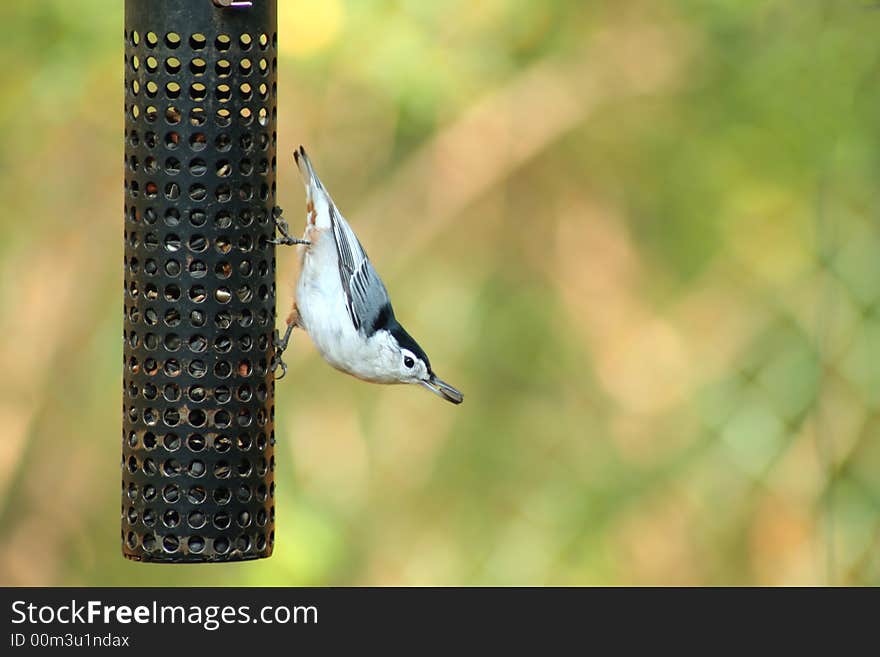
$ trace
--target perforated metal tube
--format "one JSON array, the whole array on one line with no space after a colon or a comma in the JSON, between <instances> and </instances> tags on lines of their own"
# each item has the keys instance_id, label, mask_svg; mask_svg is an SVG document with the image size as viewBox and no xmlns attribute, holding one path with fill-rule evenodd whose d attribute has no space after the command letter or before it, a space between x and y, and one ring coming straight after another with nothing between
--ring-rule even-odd
<instances>
[{"instance_id":1,"label":"perforated metal tube","mask_svg":"<svg viewBox=\"0 0 880 657\"><path fill-rule=\"evenodd\" d=\"M233 561L270 556L274 540L274 383L270 369L275 311L275 259L272 212L275 202L276 0L254 0L251 7L218 7L210 0L125 0L125 253L122 469L122 550L127 559L167 562Z\"/></svg>"}]
</instances>

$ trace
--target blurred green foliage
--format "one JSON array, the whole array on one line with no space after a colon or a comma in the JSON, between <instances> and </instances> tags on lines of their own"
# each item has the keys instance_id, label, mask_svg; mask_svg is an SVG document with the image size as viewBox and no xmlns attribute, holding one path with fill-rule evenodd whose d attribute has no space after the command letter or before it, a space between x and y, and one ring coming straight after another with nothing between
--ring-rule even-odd
<instances>
[{"instance_id":1,"label":"blurred green foliage","mask_svg":"<svg viewBox=\"0 0 880 657\"><path fill-rule=\"evenodd\" d=\"M3 380L0 395L0 582L18 585L663 584L880 584L880 422L880 235L876 181L880 172L880 12L870 2L763 0L388 2L279 0L279 203L292 218L304 200L287 152L303 142L388 283L402 320L430 353L438 373L466 391L466 403L454 409L419 390L368 386L329 369L300 334L290 353L291 373L277 391L277 540L272 559L242 564L173 567L127 563L118 548L118 496L122 230L123 2L44 0L0 5L0 199L0 277ZM281 252L278 315L284 315L293 288L295 255Z\"/></svg>"}]
</instances>

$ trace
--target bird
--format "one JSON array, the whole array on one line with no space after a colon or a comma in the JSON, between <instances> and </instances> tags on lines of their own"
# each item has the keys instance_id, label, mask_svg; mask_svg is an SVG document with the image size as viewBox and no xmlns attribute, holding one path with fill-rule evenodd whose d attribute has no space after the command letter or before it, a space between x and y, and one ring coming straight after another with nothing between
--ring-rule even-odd
<instances>
[{"instance_id":1,"label":"bird","mask_svg":"<svg viewBox=\"0 0 880 657\"><path fill-rule=\"evenodd\" d=\"M291 237L287 223L277 208L274 217L281 237L272 240L275 244L300 245L300 273L296 286L296 295L284 337L275 331L276 364L286 373L286 367L280 357L287 347L293 329L298 326L308 334L323 359L336 369L365 381L382 384L418 384L453 404L463 403L463 393L436 376L426 353L397 320L387 289L355 233L334 202L319 178L304 148L301 144L293 155L306 189L306 227L302 238Z\"/></svg>"}]
</instances>

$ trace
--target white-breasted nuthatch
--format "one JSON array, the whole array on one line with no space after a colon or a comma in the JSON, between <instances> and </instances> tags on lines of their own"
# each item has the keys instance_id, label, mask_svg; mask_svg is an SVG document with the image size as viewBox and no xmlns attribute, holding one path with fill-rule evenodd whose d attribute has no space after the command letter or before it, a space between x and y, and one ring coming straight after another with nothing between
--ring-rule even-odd
<instances>
[{"instance_id":1,"label":"white-breasted nuthatch","mask_svg":"<svg viewBox=\"0 0 880 657\"><path fill-rule=\"evenodd\" d=\"M307 207L307 222L303 239L290 237L287 224L276 215L276 224L283 237L273 241L279 244L300 244L301 271L296 288L296 298L284 337L276 336L276 363L286 372L279 355L286 347L294 327L298 326L308 333L322 357L335 368L365 381L385 384L402 383L420 384L450 402L458 404L463 401L462 393L436 376L424 351L396 319L386 288L354 232L336 206L316 174L304 149L300 146L294 157L305 184Z\"/></svg>"}]
</instances>

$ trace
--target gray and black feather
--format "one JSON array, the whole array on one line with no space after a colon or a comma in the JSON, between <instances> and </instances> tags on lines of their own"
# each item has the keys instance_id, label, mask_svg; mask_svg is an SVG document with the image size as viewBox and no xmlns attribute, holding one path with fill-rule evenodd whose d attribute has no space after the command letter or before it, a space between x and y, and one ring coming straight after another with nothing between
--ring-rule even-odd
<instances>
[{"instance_id":1,"label":"gray and black feather","mask_svg":"<svg viewBox=\"0 0 880 657\"><path fill-rule=\"evenodd\" d=\"M331 221L338 257L339 274L345 296L347 310L355 329L368 337L376 332L376 327L384 322L390 306L390 301L386 288L371 263L365 251L353 231L331 204L330 211Z\"/></svg>"},{"instance_id":2,"label":"gray and black feather","mask_svg":"<svg viewBox=\"0 0 880 657\"><path fill-rule=\"evenodd\" d=\"M393 336L401 347L409 350L422 360L430 372L430 362L425 352L396 319L387 290L378 274L372 265L363 247L350 227L331 204L330 209L331 222L337 250L339 273L345 297L348 314L356 330L366 337L370 337L380 330L386 330Z\"/></svg>"}]
</instances>

